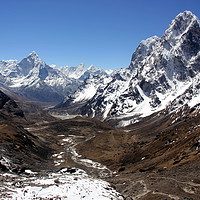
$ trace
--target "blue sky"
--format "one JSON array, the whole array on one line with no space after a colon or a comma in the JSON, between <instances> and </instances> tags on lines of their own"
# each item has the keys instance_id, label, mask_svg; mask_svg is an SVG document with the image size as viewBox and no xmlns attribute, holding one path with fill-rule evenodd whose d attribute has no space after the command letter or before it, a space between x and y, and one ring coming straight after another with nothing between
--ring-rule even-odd
<instances>
[{"instance_id":1,"label":"blue sky","mask_svg":"<svg viewBox=\"0 0 200 200\"><path fill-rule=\"evenodd\" d=\"M13 59L21 60L31 52L36 51L43 60L48 64L55 64L59 66L69 65L70 66L75 66L82 62L87 66L93 65L107 69L124 68L128 66L132 55L141 40L145 39L154 35L161 36L167 28L172 19L178 14L186 10L190 10L200 18L200 0L104 0L0 0L0 60Z\"/></svg>"}]
</instances>

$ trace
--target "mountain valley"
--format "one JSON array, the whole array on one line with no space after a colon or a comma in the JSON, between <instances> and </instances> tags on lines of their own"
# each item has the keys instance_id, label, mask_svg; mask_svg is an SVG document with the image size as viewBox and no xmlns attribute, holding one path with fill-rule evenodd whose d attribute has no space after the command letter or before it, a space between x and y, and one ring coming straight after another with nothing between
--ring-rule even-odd
<instances>
[{"instance_id":1,"label":"mountain valley","mask_svg":"<svg viewBox=\"0 0 200 200\"><path fill-rule=\"evenodd\" d=\"M130 200L137 199L142 200L157 199L198 200L200 196L200 67L200 23L197 17L188 10L179 14L171 23L161 38L154 36L142 41L132 56L130 66L124 69L116 70L110 73L92 66L88 68L81 64L76 67L58 67L54 65L47 65L34 51L20 62L14 60L0 61L0 136L1 140L0 151L0 199L109 199Z\"/></svg>"},{"instance_id":2,"label":"mountain valley","mask_svg":"<svg viewBox=\"0 0 200 200\"><path fill-rule=\"evenodd\" d=\"M34 174L34 179L42 174L44 179L49 179L49 174L55 171L58 173L53 180L62 180L62 172L60 175L60 170L67 170L66 175L70 174L76 176L77 169L82 169L90 176L103 179L109 182L116 190L122 194L124 199L148 199L155 198L160 199L164 198L169 199L198 199L200 190L199 178L199 162L200 104L192 108L184 107L172 114L163 111L155 114L149 117L144 118L141 122L118 129L112 127L104 122L93 119L78 116L74 118L62 120L56 119L51 119L51 122L43 121L39 121L29 125L21 116L18 116L18 126L12 122L6 129L3 126L2 134L10 135L10 127L12 127L14 137L19 138L10 140L2 138L5 146L2 152L1 169L7 173L16 173L23 177L25 176L29 185L33 184L29 179L32 175L26 173L29 169L38 175ZM11 194L4 188L2 195ZM21 183L20 187L25 188L26 184ZM13 180L19 182L17 175ZM10 161L10 164L6 164L5 159ZM117 199L123 198L118 195ZM27 153L29 159L25 158ZM24 164L20 165L18 160ZM19 129L19 120L21 125ZM45 151L45 155L41 154ZM5 185L9 184L4 182Z\"/></svg>"}]
</instances>

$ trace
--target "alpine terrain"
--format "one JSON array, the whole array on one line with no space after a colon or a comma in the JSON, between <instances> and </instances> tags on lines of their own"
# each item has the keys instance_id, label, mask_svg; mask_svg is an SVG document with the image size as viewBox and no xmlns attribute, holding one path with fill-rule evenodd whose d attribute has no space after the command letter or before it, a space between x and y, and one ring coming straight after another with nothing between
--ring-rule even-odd
<instances>
[{"instance_id":1,"label":"alpine terrain","mask_svg":"<svg viewBox=\"0 0 200 200\"><path fill-rule=\"evenodd\" d=\"M35 104L46 105L54 105L59 103L63 100L66 95L73 93L84 80L91 74L102 74L107 73L93 66L87 68L82 64L76 67L58 67L54 65L49 66L45 62L41 60L37 54L34 51L21 61L11 60L0 61L0 86L8 90L18 94L27 100L34 102Z\"/></svg>"},{"instance_id":2,"label":"alpine terrain","mask_svg":"<svg viewBox=\"0 0 200 200\"><path fill-rule=\"evenodd\" d=\"M175 18L161 37L154 36L142 41L133 54L128 68L108 72L97 68L92 65L88 68L81 64L76 67L67 66L61 67L54 65L47 65L34 51L20 62L14 60L0 61L0 182L0 199L41 199L114 200L200 200L200 194L200 54L200 21L191 11L185 11Z\"/></svg>"},{"instance_id":3,"label":"alpine terrain","mask_svg":"<svg viewBox=\"0 0 200 200\"><path fill-rule=\"evenodd\" d=\"M172 110L176 109L186 104L193 106L200 102L199 84L200 76L199 77L200 68L199 64L200 60L200 30L199 21L197 17L189 11L185 11L184 13L180 13L171 23L161 38L154 36L141 42L133 54L130 65L127 69L122 69L116 72L111 76L103 75L90 76L78 90L73 94L68 95L63 103L57 106L68 109L69 113L85 115L92 117L96 117L102 120L118 121L118 126L124 126L136 122L141 118L168 107L173 104Z\"/></svg>"}]
</instances>

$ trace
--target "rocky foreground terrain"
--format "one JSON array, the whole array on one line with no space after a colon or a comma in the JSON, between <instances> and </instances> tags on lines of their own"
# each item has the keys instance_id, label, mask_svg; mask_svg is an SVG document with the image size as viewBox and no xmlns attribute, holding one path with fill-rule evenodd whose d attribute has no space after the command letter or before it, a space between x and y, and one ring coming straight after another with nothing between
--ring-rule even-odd
<instances>
[{"instance_id":1,"label":"rocky foreground terrain","mask_svg":"<svg viewBox=\"0 0 200 200\"><path fill-rule=\"evenodd\" d=\"M45 112L37 108L38 114L38 119L33 117L32 108L36 106L21 103L22 111L20 107L17 103L1 91L0 96L1 109L0 107L0 135L1 139L0 164L0 199L88 199L123 199L123 197L111 187L109 183L98 178L112 176L112 171L100 164L87 159L80 159L81 155L76 152L75 146L84 140L95 136L95 132L102 129L110 129L109 125L104 125L100 122L81 118L80 117L73 119L64 121L51 117Z\"/></svg>"},{"instance_id":2,"label":"rocky foreground terrain","mask_svg":"<svg viewBox=\"0 0 200 200\"><path fill-rule=\"evenodd\" d=\"M28 113L23 112L17 104L5 94L1 93L2 104L1 111L1 158L0 162L1 174L1 199L119 199L190 199L196 200L200 198L199 155L200 140L199 136L200 132L200 109L199 105L192 108L186 107L178 110L172 114L165 110L143 119L141 122L123 128L117 129L103 122L93 119L78 116L74 118L62 120L54 118L49 119L49 115L43 113L43 119L30 123L30 117Z\"/></svg>"}]
</instances>

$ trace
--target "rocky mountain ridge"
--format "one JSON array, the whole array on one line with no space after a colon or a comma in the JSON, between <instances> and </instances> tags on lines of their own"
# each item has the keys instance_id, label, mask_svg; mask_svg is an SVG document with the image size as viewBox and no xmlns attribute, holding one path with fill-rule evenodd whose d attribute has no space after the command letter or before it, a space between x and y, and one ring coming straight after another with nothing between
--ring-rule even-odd
<instances>
[{"instance_id":1,"label":"rocky mountain ridge","mask_svg":"<svg viewBox=\"0 0 200 200\"><path fill-rule=\"evenodd\" d=\"M71 66L69 66L59 67L58 69L65 74L70 78L78 79L82 81L89 77L91 73L92 74L107 74L103 69L95 67L96 66L92 65L91 66L87 68L84 64L81 63L81 64L75 67Z\"/></svg>"},{"instance_id":2,"label":"rocky mountain ridge","mask_svg":"<svg viewBox=\"0 0 200 200\"><path fill-rule=\"evenodd\" d=\"M115 120L120 121L117 126L124 126L135 122L141 118L174 105L174 109L187 104L193 106L198 103L200 98L199 87L200 76L199 74L200 70L199 66L200 60L200 24L198 19L194 14L189 11L185 11L177 16L171 23L161 38L154 36L143 41L139 45L132 57L130 66L126 69L122 69L114 73L111 77L103 76L89 77L82 86L73 94L66 97L64 102L58 106L64 108L72 113L80 114L98 118L102 120ZM90 95L88 97L88 91L90 91Z\"/></svg>"},{"instance_id":3,"label":"rocky mountain ridge","mask_svg":"<svg viewBox=\"0 0 200 200\"><path fill-rule=\"evenodd\" d=\"M15 101L6 94L0 90L0 171L6 172L23 173L25 169L31 167L41 169L53 168L53 166L50 166L48 162L48 156L52 150L48 147L47 143L43 141L39 138L32 134L24 128L24 125L29 123L26 118L27 116L26 114Z\"/></svg>"}]
</instances>

